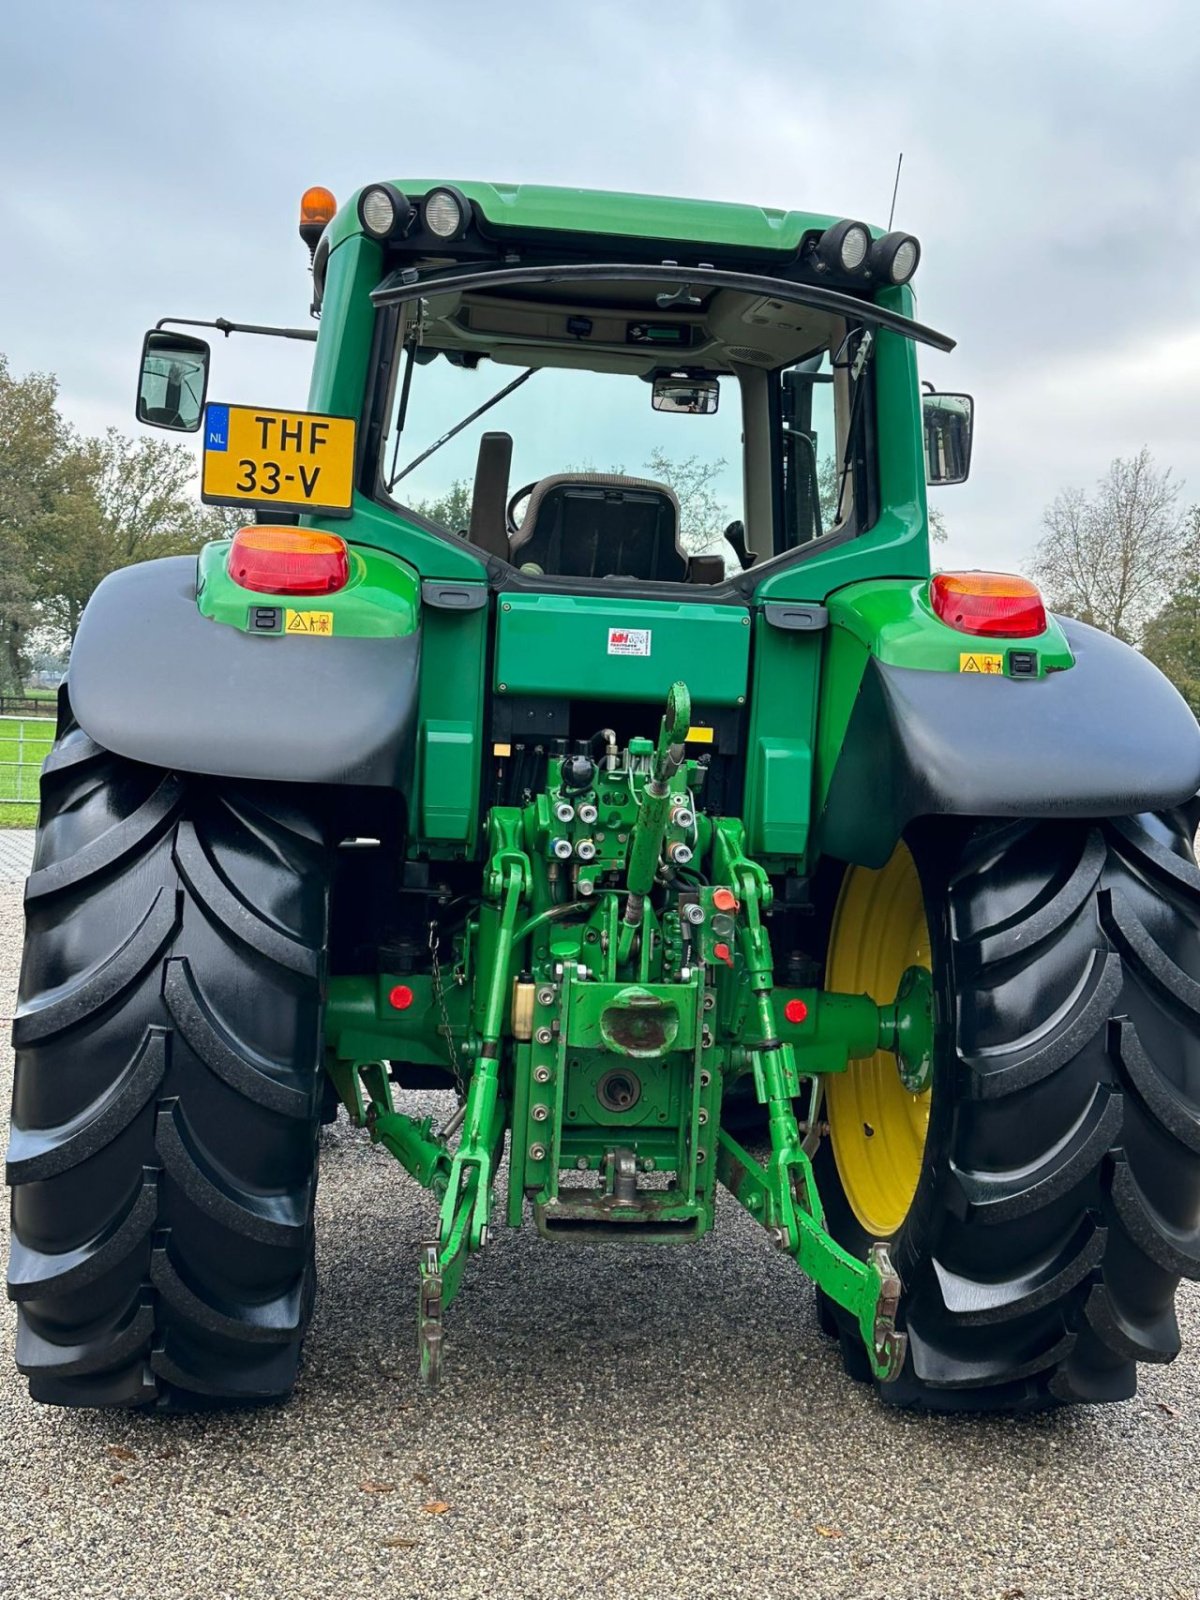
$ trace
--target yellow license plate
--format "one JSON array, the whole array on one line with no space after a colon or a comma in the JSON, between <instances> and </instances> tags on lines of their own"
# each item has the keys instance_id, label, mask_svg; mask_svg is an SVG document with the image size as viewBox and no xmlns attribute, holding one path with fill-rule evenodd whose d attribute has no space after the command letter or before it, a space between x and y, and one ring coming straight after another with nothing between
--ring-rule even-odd
<instances>
[{"instance_id":1,"label":"yellow license plate","mask_svg":"<svg viewBox=\"0 0 1200 1600\"><path fill-rule=\"evenodd\" d=\"M283 510L347 516L351 510L355 448L355 421L348 418L211 402L206 408L201 494L203 501L216 504L265 504Z\"/></svg>"}]
</instances>

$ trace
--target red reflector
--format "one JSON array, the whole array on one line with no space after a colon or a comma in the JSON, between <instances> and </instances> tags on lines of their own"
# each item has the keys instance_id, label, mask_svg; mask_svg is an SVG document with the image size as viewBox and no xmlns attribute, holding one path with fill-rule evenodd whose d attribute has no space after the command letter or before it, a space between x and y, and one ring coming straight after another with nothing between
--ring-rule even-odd
<instances>
[{"instance_id":1,"label":"red reflector","mask_svg":"<svg viewBox=\"0 0 1200 1600\"><path fill-rule=\"evenodd\" d=\"M732 890L726 887L719 887L714 890L712 898L713 906L718 911L727 912L735 911L738 907L738 902Z\"/></svg>"},{"instance_id":2,"label":"red reflector","mask_svg":"<svg viewBox=\"0 0 1200 1600\"><path fill-rule=\"evenodd\" d=\"M402 984L397 984L389 991L389 1003L394 1009L401 1010L408 1009L414 1002L414 993L409 986Z\"/></svg>"},{"instance_id":3,"label":"red reflector","mask_svg":"<svg viewBox=\"0 0 1200 1600\"><path fill-rule=\"evenodd\" d=\"M306 528L275 526L252 526L240 529L234 536L227 563L228 574L237 584L252 591L276 594L314 595L332 593L344 587L350 578L347 546L341 536Z\"/></svg>"},{"instance_id":4,"label":"red reflector","mask_svg":"<svg viewBox=\"0 0 1200 1600\"><path fill-rule=\"evenodd\" d=\"M1019 576L986 572L939 573L931 579L930 594L932 609L941 620L956 630L975 635L1017 637L1028 637L1042 633L1047 625L1046 611L1040 592L1034 584Z\"/></svg>"},{"instance_id":5,"label":"red reflector","mask_svg":"<svg viewBox=\"0 0 1200 1600\"><path fill-rule=\"evenodd\" d=\"M785 1003L784 1014L787 1021L792 1024L801 1024L808 1018L808 1008L805 1001L793 998Z\"/></svg>"}]
</instances>

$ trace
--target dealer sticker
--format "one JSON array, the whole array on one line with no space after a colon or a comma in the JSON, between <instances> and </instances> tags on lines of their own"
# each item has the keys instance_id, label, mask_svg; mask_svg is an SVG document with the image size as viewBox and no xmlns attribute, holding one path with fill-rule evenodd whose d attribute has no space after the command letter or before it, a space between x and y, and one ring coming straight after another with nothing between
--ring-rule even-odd
<instances>
[{"instance_id":1,"label":"dealer sticker","mask_svg":"<svg viewBox=\"0 0 1200 1600\"><path fill-rule=\"evenodd\" d=\"M1001 653L975 652L960 652L959 665L959 673L975 673L989 675L1003 675L1003 657Z\"/></svg>"},{"instance_id":2,"label":"dealer sticker","mask_svg":"<svg viewBox=\"0 0 1200 1600\"><path fill-rule=\"evenodd\" d=\"M609 628L607 651L609 656L626 656L649 657L651 653L651 629Z\"/></svg>"}]
</instances>

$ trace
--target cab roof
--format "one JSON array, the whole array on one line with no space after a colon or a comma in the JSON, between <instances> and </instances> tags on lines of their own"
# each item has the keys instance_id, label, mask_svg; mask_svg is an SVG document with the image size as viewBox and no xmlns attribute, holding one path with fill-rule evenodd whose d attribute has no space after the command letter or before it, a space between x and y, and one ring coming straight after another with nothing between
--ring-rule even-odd
<instances>
[{"instance_id":1,"label":"cab roof","mask_svg":"<svg viewBox=\"0 0 1200 1600\"><path fill-rule=\"evenodd\" d=\"M623 237L711 246L770 256L795 256L806 233L823 231L838 219L829 215L762 207L738 202L711 201L555 186L405 178L387 180L412 200L419 200L431 190L449 184L470 199L489 229L527 233L564 233ZM361 231L357 210L360 189L340 208L330 227L330 247Z\"/></svg>"}]
</instances>

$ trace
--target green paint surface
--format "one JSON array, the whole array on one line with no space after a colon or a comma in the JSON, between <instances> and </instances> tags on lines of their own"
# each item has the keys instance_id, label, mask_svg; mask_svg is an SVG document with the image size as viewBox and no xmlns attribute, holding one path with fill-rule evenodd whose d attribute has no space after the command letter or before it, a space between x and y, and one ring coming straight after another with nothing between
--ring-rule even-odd
<instances>
[{"instance_id":1,"label":"green paint surface","mask_svg":"<svg viewBox=\"0 0 1200 1600\"><path fill-rule=\"evenodd\" d=\"M350 578L345 587L330 595L274 595L245 589L231 578L227 569L231 541L223 540L204 545L198 557L197 602L202 615L245 631L254 631L251 621L254 612L273 607L282 612L332 612L334 636L373 638L402 636L416 631L420 607L419 584L414 570L394 555L364 547L350 547Z\"/></svg>"},{"instance_id":2,"label":"green paint surface","mask_svg":"<svg viewBox=\"0 0 1200 1600\"><path fill-rule=\"evenodd\" d=\"M740 704L746 694L750 640L749 614L738 607L572 595L516 593L503 597L499 610L494 683L499 693L661 701L675 680L685 677L697 706Z\"/></svg>"},{"instance_id":3,"label":"green paint surface","mask_svg":"<svg viewBox=\"0 0 1200 1600\"><path fill-rule=\"evenodd\" d=\"M804 860L810 827L817 702L824 634L786 630L771 626L761 612L755 615L754 656L745 786L745 818L749 848L756 856Z\"/></svg>"},{"instance_id":4,"label":"green paint surface","mask_svg":"<svg viewBox=\"0 0 1200 1600\"><path fill-rule=\"evenodd\" d=\"M418 708L419 730L414 850L451 845L455 854L469 853L482 826L480 779L483 744L486 659L491 611L486 605L470 611L448 610L427 606L423 610L422 666Z\"/></svg>"},{"instance_id":5,"label":"green paint surface","mask_svg":"<svg viewBox=\"0 0 1200 1600\"><path fill-rule=\"evenodd\" d=\"M961 632L947 625L934 612L929 601L929 582L866 583L851 585L829 598L830 627L845 631L878 659L890 665L945 672L961 672L963 654L1002 654L1007 675L1009 651L1032 652L1037 658L1037 677L1072 667L1074 662L1059 622L1050 616L1046 630L1032 637L982 636Z\"/></svg>"}]
</instances>

